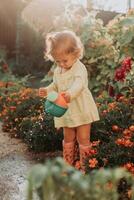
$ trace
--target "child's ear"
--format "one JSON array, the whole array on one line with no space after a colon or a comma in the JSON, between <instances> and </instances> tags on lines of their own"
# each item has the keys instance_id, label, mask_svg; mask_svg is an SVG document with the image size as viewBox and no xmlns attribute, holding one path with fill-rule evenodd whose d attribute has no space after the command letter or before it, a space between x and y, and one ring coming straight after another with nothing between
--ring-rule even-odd
<instances>
[{"instance_id":1,"label":"child's ear","mask_svg":"<svg viewBox=\"0 0 134 200\"><path fill-rule=\"evenodd\" d=\"M81 55L81 53L80 49L77 49L74 54L78 59Z\"/></svg>"}]
</instances>

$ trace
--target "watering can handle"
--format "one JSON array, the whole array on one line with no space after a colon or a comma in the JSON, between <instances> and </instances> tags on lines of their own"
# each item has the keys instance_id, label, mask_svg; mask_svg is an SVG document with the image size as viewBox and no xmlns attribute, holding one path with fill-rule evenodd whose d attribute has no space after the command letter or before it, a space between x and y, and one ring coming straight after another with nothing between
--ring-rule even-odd
<instances>
[{"instance_id":1,"label":"watering can handle","mask_svg":"<svg viewBox=\"0 0 134 200\"><path fill-rule=\"evenodd\" d=\"M66 92L61 92L60 94L65 100L64 93Z\"/></svg>"},{"instance_id":2,"label":"watering can handle","mask_svg":"<svg viewBox=\"0 0 134 200\"><path fill-rule=\"evenodd\" d=\"M69 102L66 101L65 96L65 92L61 92L60 94L62 95L68 105Z\"/></svg>"}]
</instances>

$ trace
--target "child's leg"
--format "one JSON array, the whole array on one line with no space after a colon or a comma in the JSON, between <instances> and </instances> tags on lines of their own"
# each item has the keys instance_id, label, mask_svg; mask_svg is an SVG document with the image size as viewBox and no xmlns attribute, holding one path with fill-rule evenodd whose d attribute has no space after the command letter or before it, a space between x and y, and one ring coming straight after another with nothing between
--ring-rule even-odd
<instances>
[{"instance_id":1,"label":"child's leg","mask_svg":"<svg viewBox=\"0 0 134 200\"><path fill-rule=\"evenodd\" d=\"M90 141L90 136L91 124L87 124L79 126L76 128L77 135L77 139L80 145L89 145Z\"/></svg>"},{"instance_id":2,"label":"child's leg","mask_svg":"<svg viewBox=\"0 0 134 200\"><path fill-rule=\"evenodd\" d=\"M85 158L89 155L90 149L91 148L90 145L90 134L91 124L87 124L85 125L84 125L77 127L77 139L79 144L80 152L80 161L81 167L84 171L85 167Z\"/></svg>"},{"instance_id":3,"label":"child's leg","mask_svg":"<svg viewBox=\"0 0 134 200\"><path fill-rule=\"evenodd\" d=\"M66 162L71 165L73 165L74 161L74 155L75 139L76 135L75 128L71 128L65 127L63 129L64 133L63 148L63 157Z\"/></svg>"},{"instance_id":4,"label":"child's leg","mask_svg":"<svg viewBox=\"0 0 134 200\"><path fill-rule=\"evenodd\" d=\"M71 128L65 127L63 128L64 138L64 142L69 143L67 142L71 142L75 140L76 134L75 128Z\"/></svg>"}]
</instances>

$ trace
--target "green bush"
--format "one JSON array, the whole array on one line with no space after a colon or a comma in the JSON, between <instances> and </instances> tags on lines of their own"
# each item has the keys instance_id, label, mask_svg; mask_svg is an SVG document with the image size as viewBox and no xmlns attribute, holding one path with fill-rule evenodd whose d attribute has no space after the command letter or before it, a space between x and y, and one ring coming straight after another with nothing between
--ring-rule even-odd
<instances>
[{"instance_id":1,"label":"green bush","mask_svg":"<svg viewBox=\"0 0 134 200\"><path fill-rule=\"evenodd\" d=\"M65 164L61 158L56 158L55 160L46 162L45 165L37 165L33 167L30 173L29 177L28 200L33 200L33 191L36 191L40 198L40 200L82 200L80 199L87 200L122 200L127 199L134 198L134 178L129 173L122 169L105 170L103 169L90 173L90 175L84 175L79 171L76 170L68 165ZM132 192L129 194L128 196L128 192Z\"/></svg>"},{"instance_id":2,"label":"green bush","mask_svg":"<svg viewBox=\"0 0 134 200\"><path fill-rule=\"evenodd\" d=\"M26 121L21 123L21 131L23 128L24 140L33 151L38 152L51 152L62 149L62 140L63 138L62 131L61 131L57 133L56 128L55 130L54 125L53 118L49 115L45 114L45 116L42 115L42 118L34 122L34 123L29 120ZM31 123L30 125L28 124Z\"/></svg>"}]
</instances>

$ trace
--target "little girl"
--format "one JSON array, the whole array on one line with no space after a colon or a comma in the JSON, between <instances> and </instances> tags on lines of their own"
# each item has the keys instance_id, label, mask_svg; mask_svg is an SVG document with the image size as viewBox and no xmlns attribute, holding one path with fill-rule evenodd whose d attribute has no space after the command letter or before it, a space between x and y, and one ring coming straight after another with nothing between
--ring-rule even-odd
<instances>
[{"instance_id":1,"label":"little girl","mask_svg":"<svg viewBox=\"0 0 134 200\"><path fill-rule=\"evenodd\" d=\"M46 96L50 91L55 91L62 94L67 102L69 106L68 110L61 118L54 117L55 127L58 128L63 127L64 134L63 147L63 156L65 161L73 166L75 159L75 141L77 141L79 145L80 159L81 169L85 170L85 166L84 162L85 158L90 150L90 135L91 123L95 121L99 120L99 117L97 108L91 93L88 88L88 77L86 67L80 62L79 58L81 58L83 54L83 46L79 38L75 34L74 32L70 31L62 31L48 34L46 38L46 55L49 59L53 60L58 64L54 72L53 81L48 87L39 89L39 96L42 97Z\"/></svg>"}]
</instances>

